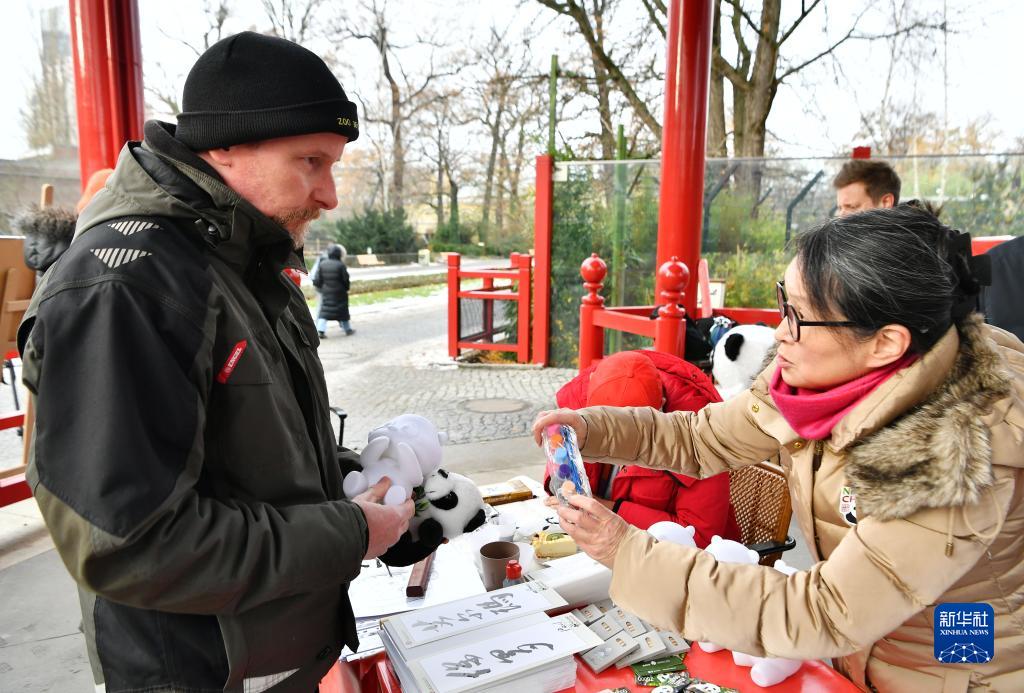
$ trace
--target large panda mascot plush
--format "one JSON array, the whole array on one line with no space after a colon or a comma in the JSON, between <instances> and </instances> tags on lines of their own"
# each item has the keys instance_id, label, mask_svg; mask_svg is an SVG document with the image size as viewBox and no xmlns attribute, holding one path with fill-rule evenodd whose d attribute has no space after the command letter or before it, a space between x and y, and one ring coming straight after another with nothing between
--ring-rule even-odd
<instances>
[{"instance_id":1,"label":"large panda mascot plush","mask_svg":"<svg viewBox=\"0 0 1024 693\"><path fill-rule=\"evenodd\" d=\"M719 393L724 400L733 397L749 388L758 374L763 370L767 356L775 347L774 329L763 325L738 325L727 332L719 339L714 348L712 364L712 374Z\"/></svg>"}]
</instances>

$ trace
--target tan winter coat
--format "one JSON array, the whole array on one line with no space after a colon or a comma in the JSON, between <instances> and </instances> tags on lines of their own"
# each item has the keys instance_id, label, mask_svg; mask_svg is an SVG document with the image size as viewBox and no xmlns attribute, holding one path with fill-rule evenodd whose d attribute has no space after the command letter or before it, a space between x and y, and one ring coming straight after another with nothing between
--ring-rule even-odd
<instances>
[{"instance_id":1,"label":"tan winter coat","mask_svg":"<svg viewBox=\"0 0 1024 693\"><path fill-rule=\"evenodd\" d=\"M926 355L882 384L841 421L827 441L804 441L786 424L767 391L769 367L745 395L698 411L663 414L652 409L582 409L589 431L582 452L588 459L663 468L703 477L764 459L781 449L798 520L818 564L791 577L760 566L718 564L709 553L665 543L657 544L645 533L632 528L616 553L611 595L619 605L658 625L682 632L689 639L714 642L748 654L803 659L834 657L837 668L866 691L1024 691L1024 345L1008 333L981 324L975 317L960 336L952 328ZM933 607L943 602L986 602L995 609L995 657L986 664L941 664L933 656ZM840 509L844 490L855 494L855 516L846 519Z\"/></svg>"}]
</instances>

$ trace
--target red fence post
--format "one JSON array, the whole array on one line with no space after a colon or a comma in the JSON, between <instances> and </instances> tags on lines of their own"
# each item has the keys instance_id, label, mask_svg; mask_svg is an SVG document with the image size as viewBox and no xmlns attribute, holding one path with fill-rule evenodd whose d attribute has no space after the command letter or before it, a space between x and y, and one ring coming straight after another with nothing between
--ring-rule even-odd
<instances>
[{"instance_id":1,"label":"red fence post","mask_svg":"<svg viewBox=\"0 0 1024 693\"><path fill-rule=\"evenodd\" d=\"M664 287L661 296L663 304L659 309L656 324L656 332L654 347L656 351L674 354L681 357L685 357L685 324L684 320L685 312L678 306L684 298L682 292L689 282L690 274L688 267L674 255L671 260L661 265L658 272L658 285Z\"/></svg>"},{"instance_id":2,"label":"red fence post","mask_svg":"<svg viewBox=\"0 0 1024 693\"><path fill-rule=\"evenodd\" d=\"M579 367L581 371L589 366L593 361L603 357L604 339L604 328L594 326L594 313L598 310L603 310L604 298L598 294L603 286L603 282L607 273L607 264L594 252L590 257L582 263L580 273L584 280L584 286L588 293L582 298L580 312L580 332Z\"/></svg>"},{"instance_id":3,"label":"red fence post","mask_svg":"<svg viewBox=\"0 0 1024 693\"><path fill-rule=\"evenodd\" d=\"M871 146L855 146L853 149L851 159L871 159Z\"/></svg>"},{"instance_id":4,"label":"red fence post","mask_svg":"<svg viewBox=\"0 0 1024 693\"><path fill-rule=\"evenodd\" d=\"M552 178L554 162L552 155L541 155L536 158L535 225L534 248L534 281L533 344L533 363L547 365L549 354L550 308L551 284L551 247L553 224L553 182Z\"/></svg>"},{"instance_id":5,"label":"red fence post","mask_svg":"<svg viewBox=\"0 0 1024 693\"><path fill-rule=\"evenodd\" d=\"M514 264L518 267L519 273L518 281L517 318L517 360L520 364L529 362L530 338L530 303L531 293L530 289L532 256L526 254L514 254Z\"/></svg>"},{"instance_id":6,"label":"red fence post","mask_svg":"<svg viewBox=\"0 0 1024 693\"><path fill-rule=\"evenodd\" d=\"M448 353L451 358L457 358L459 354L458 342L460 335L460 320L459 299L460 281L459 277L460 265L460 254L451 252L447 257L448 271L447 283L448 287Z\"/></svg>"},{"instance_id":7,"label":"red fence post","mask_svg":"<svg viewBox=\"0 0 1024 693\"><path fill-rule=\"evenodd\" d=\"M711 0L671 0L668 15L665 103L662 138L661 185L659 199L657 262L659 267L674 255L694 268L700 257L704 184L706 123L713 13ZM696 315L696 290L687 295L686 310ZM660 297L664 287L656 286L656 297Z\"/></svg>"}]
</instances>

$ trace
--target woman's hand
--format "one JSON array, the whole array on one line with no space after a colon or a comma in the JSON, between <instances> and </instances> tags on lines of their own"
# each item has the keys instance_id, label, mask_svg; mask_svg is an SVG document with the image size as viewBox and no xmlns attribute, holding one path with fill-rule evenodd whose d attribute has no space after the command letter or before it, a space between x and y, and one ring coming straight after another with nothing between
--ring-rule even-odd
<instances>
[{"instance_id":1,"label":"woman's hand","mask_svg":"<svg viewBox=\"0 0 1024 693\"><path fill-rule=\"evenodd\" d=\"M561 504L557 497L551 496L545 496L544 503L547 507L555 509L562 505ZM613 509L615 503L613 500L597 497L593 499L608 509Z\"/></svg>"},{"instance_id":2,"label":"woman's hand","mask_svg":"<svg viewBox=\"0 0 1024 693\"><path fill-rule=\"evenodd\" d=\"M533 437L537 445L542 445L542 433L545 428L553 424L561 424L568 425L574 429L579 447L583 448L586 442L588 429L586 421L574 410L565 408L555 410L539 412L532 426Z\"/></svg>"},{"instance_id":3,"label":"woman's hand","mask_svg":"<svg viewBox=\"0 0 1024 693\"><path fill-rule=\"evenodd\" d=\"M557 511L562 529L572 537L580 548L592 558L609 568L613 568L615 556L621 542L628 532L629 524L596 499L577 494L570 489L563 491L571 506L559 506Z\"/></svg>"}]
</instances>

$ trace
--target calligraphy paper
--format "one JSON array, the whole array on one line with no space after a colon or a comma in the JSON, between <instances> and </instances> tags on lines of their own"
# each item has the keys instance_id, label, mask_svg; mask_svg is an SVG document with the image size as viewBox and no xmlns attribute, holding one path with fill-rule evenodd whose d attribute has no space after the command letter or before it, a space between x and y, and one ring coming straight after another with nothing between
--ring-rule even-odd
<instances>
[{"instance_id":1,"label":"calligraphy paper","mask_svg":"<svg viewBox=\"0 0 1024 693\"><path fill-rule=\"evenodd\" d=\"M390 630L403 648L413 647L471 630L482 628L533 613L546 611L568 604L552 589L531 582L505 588L400 615L385 620L383 625Z\"/></svg>"},{"instance_id":2,"label":"calligraphy paper","mask_svg":"<svg viewBox=\"0 0 1024 693\"><path fill-rule=\"evenodd\" d=\"M490 685L520 674L541 668L563 658L601 644L600 638L593 634L581 621L571 614L564 614L547 622L488 638L486 631L481 633L481 640L476 643L455 648L420 660L412 665L412 669L422 675L435 693L457 693L471 689L486 690Z\"/></svg>"}]
</instances>

